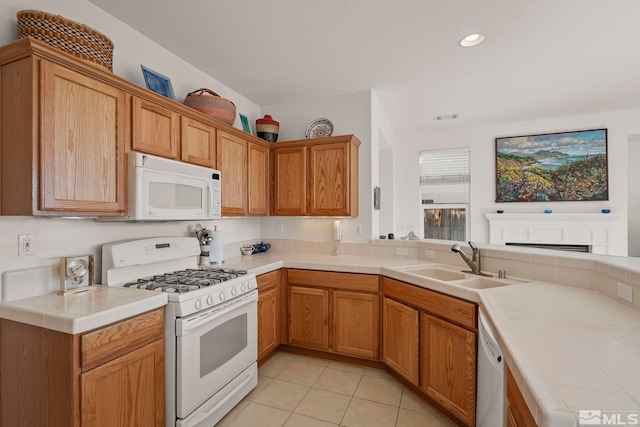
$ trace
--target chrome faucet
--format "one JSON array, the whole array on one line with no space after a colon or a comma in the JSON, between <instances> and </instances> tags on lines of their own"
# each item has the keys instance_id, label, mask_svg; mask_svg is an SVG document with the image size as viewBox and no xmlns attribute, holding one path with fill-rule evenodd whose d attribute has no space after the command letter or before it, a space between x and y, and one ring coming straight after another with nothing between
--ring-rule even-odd
<instances>
[{"instance_id":1,"label":"chrome faucet","mask_svg":"<svg viewBox=\"0 0 640 427\"><path fill-rule=\"evenodd\" d=\"M472 260L467 255L461 248L459 244L452 245L451 250L453 252L459 253L460 255L470 268L470 271L463 271L474 274L484 276L489 276L489 275L482 273L480 251L477 245L469 240L468 244L472 250Z\"/></svg>"}]
</instances>

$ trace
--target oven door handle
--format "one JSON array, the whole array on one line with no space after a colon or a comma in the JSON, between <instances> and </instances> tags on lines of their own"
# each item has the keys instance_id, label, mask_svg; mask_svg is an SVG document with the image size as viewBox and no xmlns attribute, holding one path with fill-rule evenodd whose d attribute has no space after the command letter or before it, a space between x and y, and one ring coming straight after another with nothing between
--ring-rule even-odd
<instances>
[{"instance_id":1,"label":"oven door handle","mask_svg":"<svg viewBox=\"0 0 640 427\"><path fill-rule=\"evenodd\" d=\"M238 309L250 304L257 302L257 292L254 291L239 299L232 301L221 307L217 307L210 311L202 313L193 317L186 319L176 319L177 326L176 331L176 336L185 336L202 325L211 321L214 316L220 316L223 312Z\"/></svg>"}]
</instances>

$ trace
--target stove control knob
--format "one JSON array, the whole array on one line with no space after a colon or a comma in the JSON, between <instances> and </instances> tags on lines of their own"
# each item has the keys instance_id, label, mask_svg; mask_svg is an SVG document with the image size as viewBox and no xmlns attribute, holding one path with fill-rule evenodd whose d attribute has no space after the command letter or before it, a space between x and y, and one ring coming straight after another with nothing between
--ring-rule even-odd
<instances>
[{"instance_id":1,"label":"stove control knob","mask_svg":"<svg viewBox=\"0 0 640 427\"><path fill-rule=\"evenodd\" d=\"M247 285L246 283L242 283L241 286L241 290L243 293L247 291Z\"/></svg>"},{"instance_id":2,"label":"stove control knob","mask_svg":"<svg viewBox=\"0 0 640 427\"><path fill-rule=\"evenodd\" d=\"M252 288L253 290L255 286L253 281L249 281L248 284L248 288L252 290Z\"/></svg>"},{"instance_id":3,"label":"stove control knob","mask_svg":"<svg viewBox=\"0 0 640 427\"><path fill-rule=\"evenodd\" d=\"M200 310L202 305L200 298L199 300L198 298L195 302L195 308L198 310Z\"/></svg>"},{"instance_id":4,"label":"stove control knob","mask_svg":"<svg viewBox=\"0 0 640 427\"><path fill-rule=\"evenodd\" d=\"M209 306L213 305L213 298L210 294L208 297L207 295L206 302L208 306L209 304Z\"/></svg>"},{"instance_id":5,"label":"stove control knob","mask_svg":"<svg viewBox=\"0 0 640 427\"><path fill-rule=\"evenodd\" d=\"M226 299L226 296L224 291L222 291L221 293L220 291L219 298L222 302L223 301Z\"/></svg>"},{"instance_id":6,"label":"stove control knob","mask_svg":"<svg viewBox=\"0 0 640 427\"><path fill-rule=\"evenodd\" d=\"M234 286L232 289L231 287L231 294L232 296L236 296L237 292L237 290Z\"/></svg>"}]
</instances>

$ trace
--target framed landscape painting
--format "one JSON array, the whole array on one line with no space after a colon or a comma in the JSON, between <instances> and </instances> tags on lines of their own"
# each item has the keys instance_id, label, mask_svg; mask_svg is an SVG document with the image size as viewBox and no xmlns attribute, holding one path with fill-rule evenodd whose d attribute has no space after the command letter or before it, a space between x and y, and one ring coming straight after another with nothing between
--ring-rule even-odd
<instances>
[{"instance_id":1,"label":"framed landscape painting","mask_svg":"<svg viewBox=\"0 0 640 427\"><path fill-rule=\"evenodd\" d=\"M607 128L592 130L510 137L496 138L496 202L536 202L559 201L597 201L608 200Z\"/></svg>"}]
</instances>

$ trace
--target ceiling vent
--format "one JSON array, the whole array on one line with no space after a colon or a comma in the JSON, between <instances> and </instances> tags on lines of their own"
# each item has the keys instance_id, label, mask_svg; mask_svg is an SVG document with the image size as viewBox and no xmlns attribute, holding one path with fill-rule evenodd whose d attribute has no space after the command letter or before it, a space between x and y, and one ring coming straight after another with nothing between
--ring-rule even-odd
<instances>
[{"instance_id":1,"label":"ceiling vent","mask_svg":"<svg viewBox=\"0 0 640 427\"><path fill-rule=\"evenodd\" d=\"M434 120L436 121L449 120L455 119L459 117L459 114L455 113L453 114L440 115L434 116Z\"/></svg>"}]
</instances>

